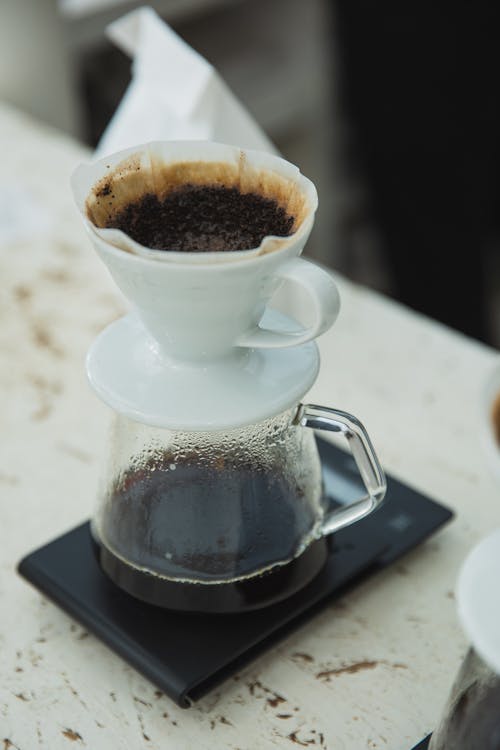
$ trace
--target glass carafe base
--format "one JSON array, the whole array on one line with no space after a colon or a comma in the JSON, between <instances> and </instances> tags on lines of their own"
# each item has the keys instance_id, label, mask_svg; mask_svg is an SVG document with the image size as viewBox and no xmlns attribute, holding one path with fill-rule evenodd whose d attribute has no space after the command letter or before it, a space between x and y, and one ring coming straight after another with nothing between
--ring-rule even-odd
<instances>
[{"instance_id":1,"label":"glass carafe base","mask_svg":"<svg viewBox=\"0 0 500 750\"><path fill-rule=\"evenodd\" d=\"M277 566L266 573L227 583L200 584L183 582L178 582L145 572L126 563L112 552L103 544L94 538L95 551L102 569L116 585L134 597L147 603L167 609L205 613L238 613L263 608L288 598L306 585L320 572L328 557L328 540L323 538L311 543L302 554L285 565Z\"/></svg>"}]
</instances>

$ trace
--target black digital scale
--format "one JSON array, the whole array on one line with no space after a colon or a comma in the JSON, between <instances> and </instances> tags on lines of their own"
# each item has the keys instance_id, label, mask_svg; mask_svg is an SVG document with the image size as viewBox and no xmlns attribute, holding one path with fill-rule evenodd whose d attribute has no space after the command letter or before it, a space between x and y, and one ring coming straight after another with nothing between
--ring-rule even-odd
<instances>
[{"instance_id":1,"label":"black digital scale","mask_svg":"<svg viewBox=\"0 0 500 750\"><path fill-rule=\"evenodd\" d=\"M241 614L205 615L168 611L136 600L113 584L101 570L95 555L88 521L30 554L21 561L18 570L25 578L156 685L181 707L188 707L246 664L314 615L322 606L338 597L355 584L389 565L423 541L453 517L450 510L393 478L388 477L387 499L380 509L363 520L340 531L330 538L329 557L323 569L310 584L286 600L262 609ZM332 504L346 504L358 497L363 490L356 465L350 455L323 440L318 439L326 492ZM414 750L425 750L425 743Z\"/></svg>"}]
</instances>

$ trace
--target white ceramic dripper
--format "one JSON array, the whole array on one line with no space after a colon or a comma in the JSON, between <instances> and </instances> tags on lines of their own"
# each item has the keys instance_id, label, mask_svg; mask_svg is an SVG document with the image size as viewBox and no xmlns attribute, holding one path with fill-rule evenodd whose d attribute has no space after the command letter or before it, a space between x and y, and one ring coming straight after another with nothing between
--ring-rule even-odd
<instances>
[{"instance_id":1,"label":"white ceramic dripper","mask_svg":"<svg viewBox=\"0 0 500 750\"><path fill-rule=\"evenodd\" d=\"M77 168L72 180L75 197L95 247L122 292L133 305L134 313L103 333L89 353L88 374L98 393L114 408L142 421L172 427L212 426L220 422L222 410L231 415L229 424L239 424L276 413L296 402L311 385L317 373L318 355L312 341L332 325L341 307L337 290L330 273L299 257L313 225L318 198L313 184L293 165L273 155L207 142L180 142L150 143ZM293 235L286 237L266 237L258 247L242 251L193 253L152 250L139 244L119 230L106 228L107 216L119 207L150 192L160 195L183 180L203 184L206 180L273 198L295 218ZM309 301L309 325L302 327L271 310L267 305L275 291L286 281L301 287ZM188 393L197 403L197 417L189 418L189 408L183 408L184 417L179 421L175 404ZM277 352L292 347L289 354Z\"/></svg>"}]
</instances>

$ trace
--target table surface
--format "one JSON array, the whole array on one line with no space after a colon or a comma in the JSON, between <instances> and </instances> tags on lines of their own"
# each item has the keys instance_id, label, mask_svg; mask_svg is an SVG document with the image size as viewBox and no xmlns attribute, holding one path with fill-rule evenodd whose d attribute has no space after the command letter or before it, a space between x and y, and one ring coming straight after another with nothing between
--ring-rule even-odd
<instances>
[{"instance_id":1,"label":"table surface","mask_svg":"<svg viewBox=\"0 0 500 750\"><path fill-rule=\"evenodd\" d=\"M5 749L89 747L93 749L212 748L238 750L304 747L343 750L410 748L434 727L467 644L457 622L453 591L458 569L469 549L500 521L499 495L477 436L481 433L480 391L498 357L497 353L378 295L338 277L343 304L338 323L319 340L323 367L308 400L349 410L364 420L386 470L451 507L457 512L457 520L424 545L322 611L314 619L189 710L181 710L152 685L15 574L16 562L26 553L87 518L93 511L109 413L88 388L84 372L85 353L97 333L124 310L106 271L91 248L73 204L67 180L75 165L89 155L81 146L1 106L0 131L4 145L0 170L0 347L1 420L0 605L0 741Z\"/></svg>"}]
</instances>

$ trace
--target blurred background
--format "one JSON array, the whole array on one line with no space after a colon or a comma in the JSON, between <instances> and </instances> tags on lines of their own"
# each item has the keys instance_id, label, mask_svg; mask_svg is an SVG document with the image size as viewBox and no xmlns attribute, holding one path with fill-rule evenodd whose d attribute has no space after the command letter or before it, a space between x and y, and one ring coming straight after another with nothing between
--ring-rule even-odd
<instances>
[{"instance_id":1,"label":"blurred background","mask_svg":"<svg viewBox=\"0 0 500 750\"><path fill-rule=\"evenodd\" d=\"M499 348L500 344L499 162L500 86L499 5L482 0L445 3L360 0L154 0L148 3L195 49L209 60L283 153L317 184L320 200L317 223L306 253L356 281L385 293L447 325ZM0 98L94 147L130 81L130 60L105 39L105 26L142 3L107 0L2 0L0 7Z\"/></svg>"}]
</instances>

